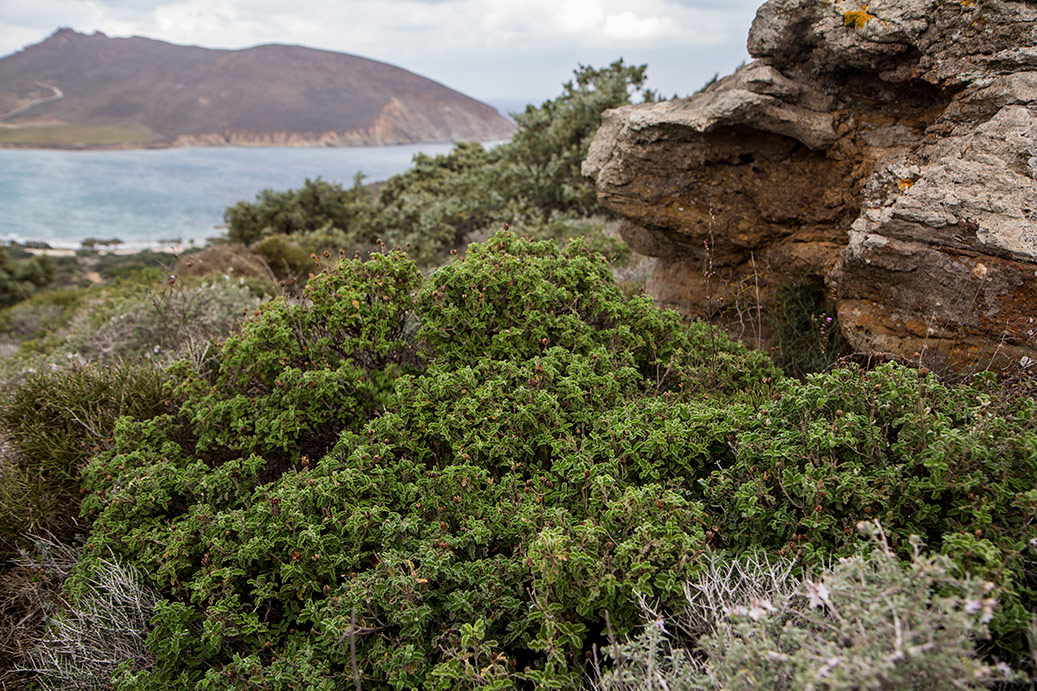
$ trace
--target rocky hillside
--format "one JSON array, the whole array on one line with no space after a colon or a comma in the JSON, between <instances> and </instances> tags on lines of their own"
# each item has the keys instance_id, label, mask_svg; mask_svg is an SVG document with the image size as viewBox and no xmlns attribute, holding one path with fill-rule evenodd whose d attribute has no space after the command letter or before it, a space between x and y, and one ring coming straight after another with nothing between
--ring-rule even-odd
<instances>
[{"instance_id":1,"label":"rocky hillside","mask_svg":"<svg viewBox=\"0 0 1037 691\"><path fill-rule=\"evenodd\" d=\"M111 38L99 33L86 35L64 28L44 40L0 61L0 143L31 145L374 145L463 140L489 140L509 137L514 126L492 108L440 84L397 67L351 55L284 45L265 45L243 50L215 50L170 44L143 38Z\"/></svg>"},{"instance_id":2,"label":"rocky hillside","mask_svg":"<svg viewBox=\"0 0 1037 691\"><path fill-rule=\"evenodd\" d=\"M837 307L842 330L855 350L960 367L998 360L1032 366L1037 352L1037 4L1004 0L880 0L870 3L818 0L770 0L759 9L747 42L755 61L691 98L609 111L583 169L596 180L599 201L628 218L624 236L636 250L660 258L648 290L661 302L691 315L772 303L781 284L808 274L822 277Z\"/></svg>"}]
</instances>

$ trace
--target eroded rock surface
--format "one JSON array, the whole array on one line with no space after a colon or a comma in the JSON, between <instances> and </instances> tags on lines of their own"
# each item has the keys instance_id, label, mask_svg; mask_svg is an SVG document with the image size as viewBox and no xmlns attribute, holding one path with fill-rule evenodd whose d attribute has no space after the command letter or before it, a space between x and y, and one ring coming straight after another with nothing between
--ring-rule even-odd
<instances>
[{"instance_id":1,"label":"eroded rock surface","mask_svg":"<svg viewBox=\"0 0 1037 691\"><path fill-rule=\"evenodd\" d=\"M624 236L636 251L660 258L647 290L663 304L691 315L726 313L729 325L776 297L779 286L808 274L823 277L836 304L843 331L855 349L957 366L985 364L990 360L1037 360L1037 3L996 0L879 0L866 4L820 0L772 0L760 7L747 42L755 61L690 98L608 111L583 169L595 180L600 202L626 217Z\"/></svg>"}]
</instances>

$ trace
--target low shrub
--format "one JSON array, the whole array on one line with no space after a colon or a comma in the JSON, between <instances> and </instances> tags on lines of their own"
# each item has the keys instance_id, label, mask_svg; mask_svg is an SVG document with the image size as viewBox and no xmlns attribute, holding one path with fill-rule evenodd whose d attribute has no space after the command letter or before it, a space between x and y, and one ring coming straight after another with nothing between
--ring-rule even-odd
<instances>
[{"instance_id":1,"label":"low shrub","mask_svg":"<svg viewBox=\"0 0 1037 691\"><path fill-rule=\"evenodd\" d=\"M54 275L53 264L47 256L34 256L21 260L13 260L6 249L0 247L0 306L7 306L25 299L52 282Z\"/></svg>"},{"instance_id":2,"label":"low shrub","mask_svg":"<svg viewBox=\"0 0 1037 691\"><path fill-rule=\"evenodd\" d=\"M364 227L372 213L370 202L371 193L362 184L363 176L357 174L352 186L348 189L339 184L325 181L319 177L313 180L307 179L300 189L280 192L269 189L261 191L253 204L243 201L225 211L224 217L228 225L228 237L232 242L251 245L268 235L290 234L332 227L347 230L354 226Z\"/></svg>"},{"instance_id":3,"label":"low shrub","mask_svg":"<svg viewBox=\"0 0 1037 691\"><path fill-rule=\"evenodd\" d=\"M168 253L144 250L127 254L111 252L106 252L93 257L87 265L93 268L102 279L114 281L141 282L154 280L156 275L169 274L167 268L171 263L171 257Z\"/></svg>"},{"instance_id":4,"label":"low shrub","mask_svg":"<svg viewBox=\"0 0 1037 691\"><path fill-rule=\"evenodd\" d=\"M777 303L767 317L773 332L774 347L772 351L775 363L791 376L800 377L827 369L841 357L848 354L850 349L840 329L834 306L825 294L823 278L819 276L808 276L799 280L790 282L782 286L779 292Z\"/></svg>"},{"instance_id":5,"label":"low shrub","mask_svg":"<svg viewBox=\"0 0 1037 691\"><path fill-rule=\"evenodd\" d=\"M0 332L7 339L14 343L39 338L47 333L66 326L82 303L88 291L80 288L59 288L38 293L27 299L0 311Z\"/></svg>"},{"instance_id":6,"label":"low shrub","mask_svg":"<svg viewBox=\"0 0 1037 691\"><path fill-rule=\"evenodd\" d=\"M578 686L593 646L631 632L640 620L638 596L665 609L681 605L684 583L700 574L711 551L769 551L816 569L868 547L853 533L856 522L880 517L897 554L911 560L913 533L958 562L975 578L995 584L991 650L1015 664L1034 599L1032 578L1037 447L1034 401L998 399L985 379L957 388L893 364L866 373L853 367L786 381L770 361L700 322L687 326L641 297L627 298L612 281L609 264L579 240L560 247L500 233L427 277L400 251L329 267L310 280L301 299L280 298L264 304L209 358L175 366L177 405L164 414L120 420L110 446L94 457L84 475L83 521L93 526L81 565L86 578L102 554L136 566L159 597L148 642L155 668L116 676L116 688L343 687L358 683L369 688L569 688Z\"/></svg>"},{"instance_id":7,"label":"low shrub","mask_svg":"<svg viewBox=\"0 0 1037 691\"><path fill-rule=\"evenodd\" d=\"M698 464L725 450L725 431L735 428L740 413L693 400L692 392L708 385L728 395L778 375L770 362L698 324L689 332L673 314L659 312L644 298L627 299L612 282L607 263L577 241L564 249L503 234L470 249L465 259L424 278L402 253L376 254L368 262L347 261L309 281L302 301L281 298L266 304L202 367L178 366L180 411L151 419L121 422L111 449L96 456L86 476L82 518L94 525L83 566L89 573L94 555L112 553L139 568L160 599L149 644L157 659L156 669L116 679L129 688L161 688L170 684L228 688L292 682L314 688L340 688L359 676L366 687L476 688L491 673L505 686L576 686L586 651L604 636L606 611L619 631L629 631L638 621L635 591L675 602L704 549L711 520L694 497ZM671 453L688 453L683 465L670 465Z\"/></svg>"},{"instance_id":8,"label":"low shrub","mask_svg":"<svg viewBox=\"0 0 1037 691\"><path fill-rule=\"evenodd\" d=\"M213 277L208 282L166 274L160 283L131 281L112 286L97 286L90 289L48 291L9 309L5 314L11 329L9 349L13 351L3 364L0 377L15 384L28 372L80 363L121 360L148 360L162 366L180 357L203 358L208 351L211 340L225 337L236 329L244 315L275 290L273 283L256 279Z\"/></svg>"},{"instance_id":9,"label":"low shrub","mask_svg":"<svg viewBox=\"0 0 1037 691\"><path fill-rule=\"evenodd\" d=\"M236 280L244 279L245 283L255 287L252 292L259 294L275 295L276 276L263 258L242 245L231 243L223 243L208 246L196 253L180 257L172 273L181 278L190 276L204 278L225 277ZM264 290L257 290L260 286L266 286Z\"/></svg>"},{"instance_id":10,"label":"low shrub","mask_svg":"<svg viewBox=\"0 0 1037 691\"><path fill-rule=\"evenodd\" d=\"M209 282L186 282L173 275L158 287L120 292L96 305L97 309L82 313L77 321L72 324L62 344L63 349L87 361L119 359L149 359L165 364L178 357L203 358L212 340L226 336L236 328L244 315L258 304L259 300L243 279L214 278Z\"/></svg>"},{"instance_id":11,"label":"low shrub","mask_svg":"<svg viewBox=\"0 0 1037 691\"><path fill-rule=\"evenodd\" d=\"M594 687L600 691L826 688L835 691L868 688L934 689L939 688L979 689L1022 679L1007 664L986 664L978 654L976 642L989 636L988 624L999 604L992 594L994 584L961 575L959 567L948 557L926 555L915 541L911 558L902 563L881 538L870 554L843 559L811 575L797 578L791 559L750 558L746 561L713 561L688 588L687 612L668 620L653 613L641 636L610 649L615 666L599 677Z\"/></svg>"},{"instance_id":12,"label":"low shrub","mask_svg":"<svg viewBox=\"0 0 1037 691\"><path fill-rule=\"evenodd\" d=\"M992 624L1001 644L1013 648L1001 656L1018 657L1024 648L1023 633L1037 602L1037 586L1032 577L1035 554L1030 542L1037 537L1037 401L1027 398L999 401L994 376L978 377L972 386L944 386L933 375L888 363L868 372L852 367L784 382L776 399L757 411L733 437L734 461L715 469L703 482L703 502L721 520L714 544L738 551L760 548L802 558L808 565L860 549L853 528L859 520L881 519L893 547L908 555L910 535L918 535L934 549L954 557L973 574L996 583L1002 590L1002 608Z\"/></svg>"},{"instance_id":13,"label":"low shrub","mask_svg":"<svg viewBox=\"0 0 1037 691\"><path fill-rule=\"evenodd\" d=\"M311 252L306 249L294 238L287 235L279 234L267 236L253 245L252 250L270 266L277 276L292 277L304 276L314 269L314 263L310 256Z\"/></svg>"}]
</instances>

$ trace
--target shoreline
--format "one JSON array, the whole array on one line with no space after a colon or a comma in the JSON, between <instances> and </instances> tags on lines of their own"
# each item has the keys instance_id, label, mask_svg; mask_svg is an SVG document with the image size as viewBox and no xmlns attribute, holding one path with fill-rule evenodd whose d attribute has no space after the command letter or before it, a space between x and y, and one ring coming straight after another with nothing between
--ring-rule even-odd
<instances>
[{"instance_id":1,"label":"shoreline","mask_svg":"<svg viewBox=\"0 0 1037 691\"><path fill-rule=\"evenodd\" d=\"M490 149L511 139L501 139L475 140L460 139L440 141L397 142L381 143L332 144L318 140L312 140L289 143L258 142L250 143L227 141L208 144L200 142L183 143L169 142L151 142L108 144L52 144L0 142L0 150L74 151L135 151L185 149L218 149L223 148L246 149L350 149L404 147L412 146L457 144L474 140Z\"/></svg>"},{"instance_id":2,"label":"shoreline","mask_svg":"<svg viewBox=\"0 0 1037 691\"><path fill-rule=\"evenodd\" d=\"M167 254L178 254L194 247L181 245L174 246L168 245L159 245L143 248L120 248L89 251L80 249L57 247L59 248L39 248L19 247L23 250L37 256L62 257L79 257L81 252L85 252L85 256L95 256L112 255L125 256L147 252Z\"/></svg>"}]
</instances>

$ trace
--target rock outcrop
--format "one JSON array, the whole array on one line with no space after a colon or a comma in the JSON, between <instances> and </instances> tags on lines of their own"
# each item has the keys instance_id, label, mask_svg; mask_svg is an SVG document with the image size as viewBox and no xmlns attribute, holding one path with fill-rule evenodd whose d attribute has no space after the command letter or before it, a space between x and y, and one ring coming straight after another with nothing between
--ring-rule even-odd
<instances>
[{"instance_id":1,"label":"rock outcrop","mask_svg":"<svg viewBox=\"0 0 1037 691\"><path fill-rule=\"evenodd\" d=\"M867 5L825 0L769 0L758 12L747 42L755 61L690 98L608 111L583 167L595 180L600 201L626 218L623 235L634 250L660 258L647 290L663 304L691 315L740 312L774 301L779 285L806 275L822 276L837 307L843 333L858 352L891 352L895 357L960 368L1000 360L1031 364L1037 361L1037 3L1002 0L876 0Z\"/></svg>"}]
</instances>

